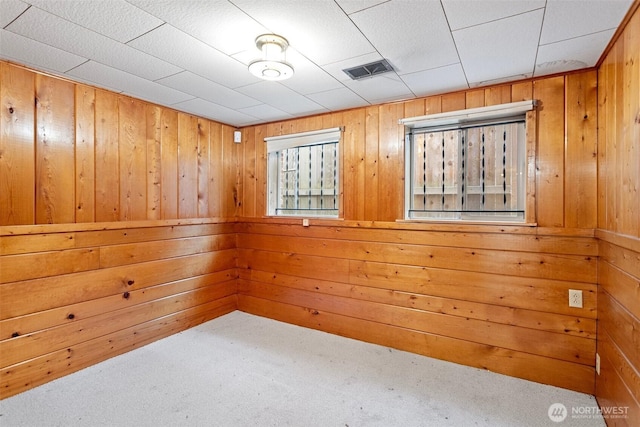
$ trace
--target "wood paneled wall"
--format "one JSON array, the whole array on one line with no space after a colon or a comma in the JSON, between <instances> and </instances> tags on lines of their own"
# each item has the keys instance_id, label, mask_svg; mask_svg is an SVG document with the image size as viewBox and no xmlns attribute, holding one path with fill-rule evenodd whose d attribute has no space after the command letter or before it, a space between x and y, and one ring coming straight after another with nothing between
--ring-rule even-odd
<instances>
[{"instance_id":1,"label":"wood paneled wall","mask_svg":"<svg viewBox=\"0 0 640 427\"><path fill-rule=\"evenodd\" d=\"M238 302L241 310L376 343L588 393L594 392L597 242L593 236L597 218L597 72L589 71L358 109L243 129L243 174L240 234L238 238L240 276ZM401 223L404 203L404 130L397 120L401 118L531 99L538 100L535 214L539 227ZM266 182L264 137L319 129L343 125L341 200L342 221L311 220L311 228L301 227L301 220L264 218ZM568 289L578 289L584 292L585 308L568 308Z\"/></svg>"},{"instance_id":2,"label":"wood paneled wall","mask_svg":"<svg viewBox=\"0 0 640 427\"><path fill-rule=\"evenodd\" d=\"M240 310L300 325L539 382L588 393L594 391L594 361L596 341L596 285L597 243L590 232L565 234L556 229L546 229L488 226L484 227L434 226L346 221L342 225L313 219L308 227L302 227L299 221L248 219L239 225L239 285L238 306ZM583 290L585 308L569 308L567 298L569 288Z\"/></svg>"},{"instance_id":3,"label":"wood paneled wall","mask_svg":"<svg viewBox=\"0 0 640 427\"><path fill-rule=\"evenodd\" d=\"M216 223L204 220L119 223L67 226L35 226L3 227L0 241L0 398L4 398L221 315L235 310L237 286L235 225L231 222Z\"/></svg>"},{"instance_id":4,"label":"wood paneled wall","mask_svg":"<svg viewBox=\"0 0 640 427\"><path fill-rule=\"evenodd\" d=\"M561 76L436 96L403 102L350 110L342 112L251 127L244 129L242 161L243 167L241 205L237 211L240 216L253 218L265 216L266 169L265 137L320 129L335 126L344 126L342 149L341 202L341 217L347 220L370 221L395 221L404 217L404 128L397 123L400 118L534 99L538 101L538 134L536 184L536 218L539 226L550 227L594 229L596 225L597 149L597 75L595 70Z\"/></svg>"},{"instance_id":5,"label":"wood paneled wall","mask_svg":"<svg viewBox=\"0 0 640 427\"><path fill-rule=\"evenodd\" d=\"M4 62L0 62L0 208L0 225L80 223L187 218L233 217L236 213L238 162L239 146L233 143L234 128L120 95L33 72Z\"/></svg>"},{"instance_id":6,"label":"wood paneled wall","mask_svg":"<svg viewBox=\"0 0 640 427\"><path fill-rule=\"evenodd\" d=\"M601 358L601 371L596 380L596 396L601 406L627 408L627 417L607 420L609 426L640 426L640 66L640 2L636 1L634 13L598 69L599 89L599 129L598 228L597 235L600 240L600 255L598 269L599 292L598 297L598 352Z\"/></svg>"}]
</instances>

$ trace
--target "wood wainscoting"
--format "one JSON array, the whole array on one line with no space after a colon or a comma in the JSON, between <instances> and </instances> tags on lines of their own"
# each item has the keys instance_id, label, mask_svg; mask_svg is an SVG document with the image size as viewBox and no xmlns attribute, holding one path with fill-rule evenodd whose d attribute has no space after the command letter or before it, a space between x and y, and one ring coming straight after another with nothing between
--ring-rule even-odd
<instances>
[{"instance_id":1,"label":"wood wainscoting","mask_svg":"<svg viewBox=\"0 0 640 427\"><path fill-rule=\"evenodd\" d=\"M238 309L250 313L517 377L587 393L594 394L597 298L596 272L598 244L592 230L503 226L430 225L407 223L310 220L310 227L302 227L302 220L246 219L239 221L238 248ZM583 290L584 308L572 308L567 305L569 289Z\"/></svg>"},{"instance_id":2,"label":"wood wainscoting","mask_svg":"<svg viewBox=\"0 0 640 427\"><path fill-rule=\"evenodd\" d=\"M118 223L3 227L0 239L0 398L7 397L235 310L237 288L235 223L231 222L206 220L173 220Z\"/></svg>"}]
</instances>

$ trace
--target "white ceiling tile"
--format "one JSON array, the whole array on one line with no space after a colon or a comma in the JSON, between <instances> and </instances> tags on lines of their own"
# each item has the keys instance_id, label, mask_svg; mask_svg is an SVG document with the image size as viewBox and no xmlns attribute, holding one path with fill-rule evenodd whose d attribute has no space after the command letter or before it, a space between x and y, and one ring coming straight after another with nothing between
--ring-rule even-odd
<instances>
[{"instance_id":1,"label":"white ceiling tile","mask_svg":"<svg viewBox=\"0 0 640 427\"><path fill-rule=\"evenodd\" d=\"M351 58L341 61L329 64L322 67L323 69L337 80L341 82L352 81L351 77L342 70L359 66L381 60L383 59L381 55L376 52L367 54Z\"/></svg>"},{"instance_id":2,"label":"white ceiling tile","mask_svg":"<svg viewBox=\"0 0 640 427\"><path fill-rule=\"evenodd\" d=\"M158 83L172 88L177 90L232 109L243 108L260 104L260 102L246 95L211 81L187 71L155 81Z\"/></svg>"},{"instance_id":3,"label":"white ceiling tile","mask_svg":"<svg viewBox=\"0 0 640 427\"><path fill-rule=\"evenodd\" d=\"M339 6L343 9L345 13L349 14L367 9L375 6L382 3L388 2L390 0L336 0Z\"/></svg>"},{"instance_id":4,"label":"white ceiling tile","mask_svg":"<svg viewBox=\"0 0 640 427\"><path fill-rule=\"evenodd\" d=\"M540 47L538 51L537 62L534 75L538 76L551 74L563 71L575 70L594 66L616 30L608 30L601 32L546 45Z\"/></svg>"},{"instance_id":5,"label":"white ceiling tile","mask_svg":"<svg viewBox=\"0 0 640 427\"><path fill-rule=\"evenodd\" d=\"M128 45L173 64L178 65L184 69L207 79L231 88L245 85L259 81L259 79L250 74L245 65L168 24L166 24L128 43Z\"/></svg>"},{"instance_id":6,"label":"white ceiling tile","mask_svg":"<svg viewBox=\"0 0 640 427\"><path fill-rule=\"evenodd\" d=\"M0 28L3 28L13 21L15 19L29 7L29 5L19 0L0 0Z\"/></svg>"},{"instance_id":7,"label":"white ceiling tile","mask_svg":"<svg viewBox=\"0 0 640 427\"><path fill-rule=\"evenodd\" d=\"M587 1L565 0L548 0L540 43L542 45L605 30L617 28L633 0L593 0Z\"/></svg>"},{"instance_id":8,"label":"white ceiling tile","mask_svg":"<svg viewBox=\"0 0 640 427\"><path fill-rule=\"evenodd\" d=\"M317 93L307 95L308 98L328 109L333 111L359 107L369 105L369 103L349 89L345 87L341 88Z\"/></svg>"},{"instance_id":9,"label":"white ceiling tile","mask_svg":"<svg viewBox=\"0 0 640 427\"><path fill-rule=\"evenodd\" d=\"M117 91L155 103L162 105L170 105L193 98L193 96L178 91L125 72L93 61L89 61L73 69L66 74L71 77L77 77L101 87L109 89L118 88Z\"/></svg>"},{"instance_id":10,"label":"white ceiling tile","mask_svg":"<svg viewBox=\"0 0 640 427\"><path fill-rule=\"evenodd\" d=\"M393 72L389 72L374 77L357 80L350 80L345 82L346 86L358 95L370 103L374 104L381 102L385 102L393 98L398 99L404 99L413 97L414 95L403 81Z\"/></svg>"},{"instance_id":11,"label":"white ceiling tile","mask_svg":"<svg viewBox=\"0 0 640 427\"><path fill-rule=\"evenodd\" d=\"M225 0L192 1L160 0L128 0L132 3L177 28L228 55L232 55L251 48L255 48L255 38L259 35L269 31L229 1Z\"/></svg>"},{"instance_id":12,"label":"white ceiling tile","mask_svg":"<svg viewBox=\"0 0 640 427\"><path fill-rule=\"evenodd\" d=\"M111 38L124 43L162 24L163 22L123 0L96 1L76 0L28 0L31 4L58 16Z\"/></svg>"},{"instance_id":13,"label":"white ceiling tile","mask_svg":"<svg viewBox=\"0 0 640 427\"><path fill-rule=\"evenodd\" d=\"M454 31L453 35L468 82L473 83L490 80L500 76L506 76L529 73L533 72L539 36L542 23L543 11L542 9L461 30Z\"/></svg>"},{"instance_id":14,"label":"white ceiling tile","mask_svg":"<svg viewBox=\"0 0 640 427\"><path fill-rule=\"evenodd\" d=\"M281 83L300 94L306 94L335 89L343 87L338 80L297 52L290 48L287 52L287 60L294 68L294 75L289 79L282 82Z\"/></svg>"},{"instance_id":15,"label":"white ceiling tile","mask_svg":"<svg viewBox=\"0 0 640 427\"><path fill-rule=\"evenodd\" d=\"M33 40L5 30L0 30L0 57L7 59L37 68L58 73L63 73L79 65L87 60L87 59L46 45Z\"/></svg>"},{"instance_id":16,"label":"white ceiling tile","mask_svg":"<svg viewBox=\"0 0 640 427\"><path fill-rule=\"evenodd\" d=\"M287 113L295 115L305 115L326 112L326 109L312 101L306 97L297 93L283 85L277 82L265 81L261 82L239 88L237 90Z\"/></svg>"},{"instance_id":17,"label":"white ceiling tile","mask_svg":"<svg viewBox=\"0 0 640 427\"><path fill-rule=\"evenodd\" d=\"M262 121L268 121L283 120L293 118L294 116L271 106L267 104L261 104L259 105L242 109L239 109L239 111L251 116L257 117Z\"/></svg>"},{"instance_id":18,"label":"white ceiling tile","mask_svg":"<svg viewBox=\"0 0 640 427\"><path fill-rule=\"evenodd\" d=\"M214 103L209 102L199 98L193 99L171 105L173 108L194 114L230 125L237 126L244 125L244 123L250 123L254 122L258 119L238 111L227 108Z\"/></svg>"},{"instance_id":19,"label":"white ceiling tile","mask_svg":"<svg viewBox=\"0 0 640 427\"><path fill-rule=\"evenodd\" d=\"M376 48L379 53L390 62L399 75L456 63L459 59L440 3L421 0L404 0L400 8L395 2L387 2L349 16Z\"/></svg>"},{"instance_id":20,"label":"white ceiling tile","mask_svg":"<svg viewBox=\"0 0 640 427\"><path fill-rule=\"evenodd\" d=\"M446 92L459 90L469 88L461 65L459 63L451 65L404 75L400 77L416 96L424 96Z\"/></svg>"},{"instance_id":21,"label":"white ceiling tile","mask_svg":"<svg viewBox=\"0 0 640 427\"><path fill-rule=\"evenodd\" d=\"M164 77L181 71L181 69L120 43L37 8L31 7L5 29L74 54L94 60L101 63L138 76L152 80Z\"/></svg>"},{"instance_id":22,"label":"white ceiling tile","mask_svg":"<svg viewBox=\"0 0 640 427\"><path fill-rule=\"evenodd\" d=\"M542 8L545 6L546 0L484 0L480 1L476 0L442 0L442 4L444 8L451 30L455 30L493 21Z\"/></svg>"},{"instance_id":23,"label":"white ceiling tile","mask_svg":"<svg viewBox=\"0 0 640 427\"><path fill-rule=\"evenodd\" d=\"M374 47L353 24L348 17L334 1L311 1L281 0L272 1L234 0L234 4L270 31L285 37L292 47L318 65L328 64L375 51Z\"/></svg>"}]
</instances>

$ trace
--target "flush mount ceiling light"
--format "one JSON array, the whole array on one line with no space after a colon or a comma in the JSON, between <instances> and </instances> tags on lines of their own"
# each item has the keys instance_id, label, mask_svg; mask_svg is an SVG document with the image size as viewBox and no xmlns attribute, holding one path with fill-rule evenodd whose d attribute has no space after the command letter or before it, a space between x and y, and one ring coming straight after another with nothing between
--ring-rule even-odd
<instances>
[{"instance_id":1,"label":"flush mount ceiling light","mask_svg":"<svg viewBox=\"0 0 640 427\"><path fill-rule=\"evenodd\" d=\"M251 62L248 67L250 72L261 79L273 81L282 80L289 78L293 75L294 71L291 65L286 62L286 50L288 47L288 43L286 39L280 36L273 34L264 34L256 38L256 46L261 50L263 55L262 59Z\"/></svg>"}]
</instances>

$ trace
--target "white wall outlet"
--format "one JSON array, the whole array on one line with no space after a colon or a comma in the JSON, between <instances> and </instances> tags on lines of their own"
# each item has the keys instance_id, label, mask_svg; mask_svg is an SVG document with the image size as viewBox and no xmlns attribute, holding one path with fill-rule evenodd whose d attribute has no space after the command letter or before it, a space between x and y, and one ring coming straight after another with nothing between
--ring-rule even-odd
<instances>
[{"instance_id":1,"label":"white wall outlet","mask_svg":"<svg viewBox=\"0 0 640 427\"><path fill-rule=\"evenodd\" d=\"M582 290L577 290L569 289L569 307L583 308L583 299Z\"/></svg>"},{"instance_id":2,"label":"white wall outlet","mask_svg":"<svg viewBox=\"0 0 640 427\"><path fill-rule=\"evenodd\" d=\"M242 138L241 131L237 130L235 131L234 132L234 143L241 143Z\"/></svg>"},{"instance_id":3,"label":"white wall outlet","mask_svg":"<svg viewBox=\"0 0 640 427\"><path fill-rule=\"evenodd\" d=\"M309 219L305 218L302 221L302 225L305 227L309 227L310 223L309 225Z\"/></svg>"},{"instance_id":4,"label":"white wall outlet","mask_svg":"<svg viewBox=\"0 0 640 427\"><path fill-rule=\"evenodd\" d=\"M595 369L597 374L600 375L600 357L598 353L596 353L595 365Z\"/></svg>"}]
</instances>

